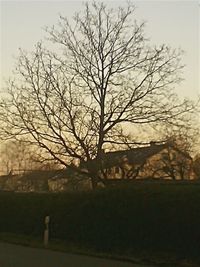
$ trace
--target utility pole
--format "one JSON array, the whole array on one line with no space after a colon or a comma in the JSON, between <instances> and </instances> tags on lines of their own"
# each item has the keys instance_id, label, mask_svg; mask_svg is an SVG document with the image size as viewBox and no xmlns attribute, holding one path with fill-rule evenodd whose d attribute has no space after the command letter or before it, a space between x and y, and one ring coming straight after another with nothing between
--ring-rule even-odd
<instances>
[{"instance_id":1,"label":"utility pole","mask_svg":"<svg viewBox=\"0 0 200 267\"><path fill-rule=\"evenodd\" d=\"M49 228L50 216L46 216L45 219L45 223L44 238L44 246L47 247L49 242Z\"/></svg>"}]
</instances>

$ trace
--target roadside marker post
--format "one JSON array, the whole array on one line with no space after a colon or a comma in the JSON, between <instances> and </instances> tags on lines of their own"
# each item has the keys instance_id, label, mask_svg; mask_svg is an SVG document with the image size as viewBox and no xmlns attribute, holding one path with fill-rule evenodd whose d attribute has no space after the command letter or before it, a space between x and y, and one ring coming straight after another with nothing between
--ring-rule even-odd
<instances>
[{"instance_id":1,"label":"roadside marker post","mask_svg":"<svg viewBox=\"0 0 200 267\"><path fill-rule=\"evenodd\" d=\"M44 238L44 246L47 247L49 242L49 228L50 216L46 216L45 219L45 223Z\"/></svg>"}]
</instances>

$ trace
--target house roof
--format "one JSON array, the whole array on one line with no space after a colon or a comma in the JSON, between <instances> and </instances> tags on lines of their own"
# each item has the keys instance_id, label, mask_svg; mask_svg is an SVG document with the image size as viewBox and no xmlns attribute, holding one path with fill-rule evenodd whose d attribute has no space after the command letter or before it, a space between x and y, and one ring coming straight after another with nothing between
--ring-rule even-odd
<instances>
[{"instance_id":1,"label":"house roof","mask_svg":"<svg viewBox=\"0 0 200 267\"><path fill-rule=\"evenodd\" d=\"M158 153L162 150L168 146L166 144L162 144L160 145L152 145L144 147L140 147L132 149L119 151L105 153L104 160L103 158L104 166L106 167L110 167L118 165L124 161L128 161L129 163L136 164L141 164L145 162L148 158Z\"/></svg>"},{"instance_id":2,"label":"house roof","mask_svg":"<svg viewBox=\"0 0 200 267\"><path fill-rule=\"evenodd\" d=\"M54 176L50 177L50 180L54 181L55 179L55 181L61 179L79 178L80 178L81 174L77 171L76 170L69 167L64 169L58 170L56 170L58 171L54 173Z\"/></svg>"},{"instance_id":3,"label":"house roof","mask_svg":"<svg viewBox=\"0 0 200 267\"><path fill-rule=\"evenodd\" d=\"M104 156L102 161L101 162L103 168L109 168L115 166L119 166L124 162L128 161L129 163L136 164L141 164L145 163L146 160L152 156L155 155L160 152L164 149L168 147L172 147L174 149L179 153L183 154L186 157L191 159L191 158L188 154L181 151L178 148L174 147L168 143L157 144L152 142L149 146L135 148L127 150L116 151L104 153ZM97 159L95 159L90 162L87 162L86 165L91 163L97 167L98 169L100 166L100 161Z\"/></svg>"}]
</instances>

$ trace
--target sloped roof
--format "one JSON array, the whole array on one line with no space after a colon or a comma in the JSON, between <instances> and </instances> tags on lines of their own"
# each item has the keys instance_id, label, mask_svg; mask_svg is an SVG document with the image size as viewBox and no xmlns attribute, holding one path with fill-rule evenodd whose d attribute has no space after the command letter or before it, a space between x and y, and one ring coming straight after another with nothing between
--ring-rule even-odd
<instances>
[{"instance_id":1,"label":"sloped roof","mask_svg":"<svg viewBox=\"0 0 200 267\"><path fill-rule=\"evenodd\" d=\"M140 147L132 149L119 151L105 153L103 161L105 167L110 167L118 165L123 161L127 161L126 160L130 163L135 164L141 164L145 162L148 158L158 153L168 146L166 144L162 144L160 145L152 145L145 147Z\"/></svg>"},{"instance_id":2,"label":"sloped roof","mask_svg":"<svg viewBox=\"0 0 200 267\"><path fill-rule=\"evenodd\" d=\"M135 148L127 150L116 151L110 152L105 153L102 161L95 159L86 163L86 165L92 164L97 168L101 167L100 166L100 162L103 168L109 168L115 166L120 166L122 163L127 161L132 164L141 164L145 163L146 160L152 156L155 155L160 152L164 149L168 147L170 147L177 151L177 152L182 154L186 157L190 159L192 158L187 154L174 147L168 143L160 144L152 143L152 144L148 146Z\"/></svg>"},{"instance_id":3,"label":"sloped roof","mask_svg":"<svg viewBox=\"0 0 200 267\"><path fill-rule=\"evenodd\" d=\"M49 180L54 181L61 179L75 179L80 180L87 179L88 177L86 173L81 171L81 169L75 166L68 166L63 169L57 170L49 179Z\"/></svg>"}]
</instances>

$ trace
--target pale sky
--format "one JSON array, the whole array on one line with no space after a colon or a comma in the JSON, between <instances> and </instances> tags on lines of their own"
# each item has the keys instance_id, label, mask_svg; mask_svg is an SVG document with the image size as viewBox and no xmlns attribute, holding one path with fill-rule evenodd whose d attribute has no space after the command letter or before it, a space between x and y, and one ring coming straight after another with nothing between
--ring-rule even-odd
<instances>
[{"instance_id":1,"label":"pale sky","mask_svg":"<svg viewBox=\"0 0 200 267\"><path fill-rule=\"evenodd\" d=\"M169 1L144 1L140 1L132 1L137 7L135 18L140 21L147 20L146 31L146 35L151 38L152 44L159 44L166 43L175 48L181 47L185 52L183 62L186 66L184 73L185 80L176 88L180 96L189 97L195 99L200 92L200 63L200 0L177 1L173 0ZM0 32L1 36L0 59L0 80L2 88L6 79L12 75L12 71L14 67L15 58L18 54L18 48L20 47L30 51L33 50L34 44L43 39L47 36L43 29L44 26L51 26L57 23L59 14L66 16L70 19L74 13L82 8L82 1L0 1L1 12L0 15ZM110 5L115 6L124 5L126 1L105 1Z\"/></svg>"}]
</instances>

